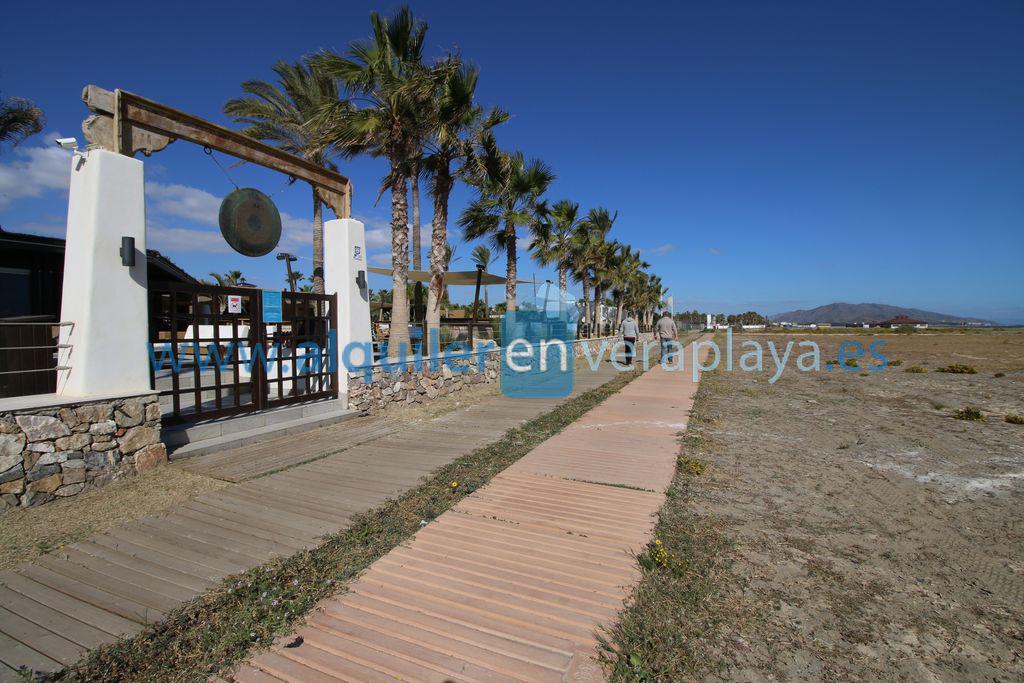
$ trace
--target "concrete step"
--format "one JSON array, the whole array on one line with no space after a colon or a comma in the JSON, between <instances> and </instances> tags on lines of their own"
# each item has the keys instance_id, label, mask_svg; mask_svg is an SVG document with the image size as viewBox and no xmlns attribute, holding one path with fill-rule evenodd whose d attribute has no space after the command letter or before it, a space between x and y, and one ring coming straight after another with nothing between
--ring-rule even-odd
<instances>
[{"instance_id":1,"label":"concrete step","mask_svg":"<svg viewBox=\"0 0 1024 683\"><path fill-rule=\"evenodd\" d=\"M347 409L347 396L335 400L321 401L295 405L240 416L167 427L162 430L162 437L172 460L200 455L259 442L272 437L298 433L357 417L359 412Z\"/></svg>"}]
</instances>

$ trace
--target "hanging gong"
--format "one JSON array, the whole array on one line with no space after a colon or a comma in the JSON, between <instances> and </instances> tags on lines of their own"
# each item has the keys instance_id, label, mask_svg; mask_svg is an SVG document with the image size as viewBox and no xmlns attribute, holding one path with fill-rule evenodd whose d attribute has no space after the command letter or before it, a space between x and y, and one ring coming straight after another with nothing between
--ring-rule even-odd
<instances>
[{"instance_id":1,"label":"hanging gong","mask_svg":"<svg viewBox=\"0 0 1024 683\"><path fill-rule=\"evenodd\" d=\"M219 213L219 224L223 237L234 250L246 256L256 257L268 254L278 245L282 229L279 211L268 196L254 188L240 188L230 193L222 202Z\"/></svg>"}]
</instances>

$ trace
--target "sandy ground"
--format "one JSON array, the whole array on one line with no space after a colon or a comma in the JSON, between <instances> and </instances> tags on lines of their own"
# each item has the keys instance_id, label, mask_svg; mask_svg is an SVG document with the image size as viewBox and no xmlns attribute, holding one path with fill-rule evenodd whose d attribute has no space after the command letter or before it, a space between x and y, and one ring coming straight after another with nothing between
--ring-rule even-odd
<instances>
[{"instance_id":1,"label":"sandy ground","mask_svg":"<svg viewBox=\"0 0 1024 683\"><path fill-rule=\"evenodd\" d=\"M903 363L874 374L865 370L801 373L790 368L776 384L768 385L768 373L717 372L709 374L710 466L706 483L694 492L695 512L736 542L736 584L730 593L745 604L753 618L739 621L719 650L733 665L722 677L731 680L782 679L1022 680L1024 671L1024 427L1004 422L1005 413L1024 414L1024 333L886 335L885 355ZM967 406L980 407L988 420L971 422L952 418L953 410ZM957 375L934 372L949 363L973 364L979 374ZM833 358L842 337L818 335L824 359ZM930 370L919 375L903 372L913 364Z\"/></svg>"}]
</instances>

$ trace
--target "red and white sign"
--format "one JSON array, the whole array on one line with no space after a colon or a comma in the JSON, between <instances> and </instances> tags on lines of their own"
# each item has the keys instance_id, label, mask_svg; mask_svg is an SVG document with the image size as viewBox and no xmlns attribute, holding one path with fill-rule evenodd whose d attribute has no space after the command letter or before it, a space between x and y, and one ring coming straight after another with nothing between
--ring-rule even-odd
<instances>
[{"instance_id":1,"label":"red and white sign","mask_svg":"<svg viewBox=\"0 0 1024 683\"><path fill-rule=\"evenodd\" d=\"M230 314L240 314L242 309L242 297L239 295L228 295L227 300L227 312Z\"/></svg>"}]
</instances>

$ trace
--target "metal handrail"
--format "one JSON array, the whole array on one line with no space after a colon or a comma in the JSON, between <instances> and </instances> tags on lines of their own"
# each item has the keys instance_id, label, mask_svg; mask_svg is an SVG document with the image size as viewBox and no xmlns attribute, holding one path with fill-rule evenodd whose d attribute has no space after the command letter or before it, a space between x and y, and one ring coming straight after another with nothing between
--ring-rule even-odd
<instances>
[{"instance_id":1,"label":"metal handrail","mask_svg":"<svg viewBox=\"0 0 1024 683\"><path fill-rule=\"evenodd\" d=\"M0 326L20 326L29 325L52 326L70 326L74 325L74 321L50 322L46 322L30 321L20 322L0 321Z\"/></svg>"},{"instance_id":2,"label":"metal handrail","mask_svg":"<svg viewBox=\"0 0 1024 683\"><path fill-rule=\"evenodd\" d=\"M4 371L0 371L0 375L5 375L20 374L40 372L50 372L55 371L70 370L71 366L56 366L52 368L32 369L24 370Z\"/></svg>"},{"instance_id":3,"label":"metal handrail","mask_svg":"<svg viewBox=\"0 0 1024 683\"><path fill-rule=\"evenodd\" d=\"M53 349L62 349L71 348L72 344L54 344L56 345L36 346L10 347L0 347L0 351L13 350L30 350Z\"/></svg>"}]
</instances>

